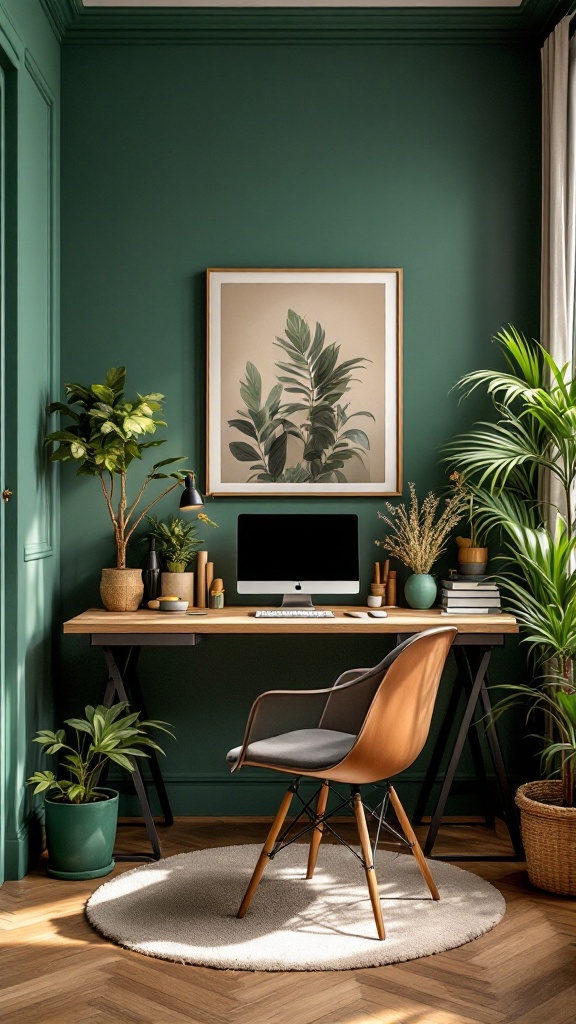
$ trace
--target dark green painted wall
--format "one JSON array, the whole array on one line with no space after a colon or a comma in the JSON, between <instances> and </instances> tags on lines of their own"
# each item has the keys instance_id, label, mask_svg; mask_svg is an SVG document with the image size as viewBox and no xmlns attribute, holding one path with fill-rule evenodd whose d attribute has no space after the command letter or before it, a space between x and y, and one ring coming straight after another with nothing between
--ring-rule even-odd
<instances>
[{"instance_id":1,"label":"dark green painted wall","mask_svg":"<svg viewBox=\"0 0 576 1024\"><path fill-rule=\"evenodd\" d=\"M404 480L415 480L420 494L441 481L437 450L442 441L470 422L474 407L459 407L448 391L463 372L494 361L489 338L507 321L537 331L539 242L539 68L537 51L513 45L382 45L171 46L167 45L65 46L63 50L62 225L62 380L97 381L109 366L126 363L133 390L159 390L167 396L168 453L187 453L204 479L205 267L404 267ZM196 651L145 652L141 670L151 713L176 723L179 744L171 744L165 766L178 813L269 812L271 786L227 778L223 755L240 738L251 698L264 687L328 684L342 668L377 661L383 648L378 640L220 638L201 644ZM67 618L98 602L99 567L113 564L112 535L96 482L62 472L62 563L64 612ZM221 527L206 537L230 599L234 601L234 524L239 510L353 510L360 513L364 579L367 584L378 535L378 499L266 501L218 499L207 510ZM66 711L98 696L103 669L98 652L89 652L83 640L63 639L59 707ZM512 770L523 774L522 756L509 723ZM495 668L515 670L514 657L498 655ZM409 776L420 777L422 761Z\"/></svg>"}]
</instances>

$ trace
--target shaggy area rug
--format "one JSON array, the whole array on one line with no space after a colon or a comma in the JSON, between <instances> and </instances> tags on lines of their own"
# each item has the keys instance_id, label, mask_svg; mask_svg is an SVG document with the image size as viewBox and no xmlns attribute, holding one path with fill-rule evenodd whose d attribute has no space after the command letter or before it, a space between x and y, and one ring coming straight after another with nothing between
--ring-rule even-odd
<instances>
[{"instance_id":1,"label":"shaggy area rug","mask_svg":"<svg viewBox=\"0 0 576 1024\"><path fill-rule=\"evenodd\" d=\"M314 879L306 881L307 846L294 845L281 852L268 866L244 920L235 917L261 848L255 845L232 846L182 854L128 871L99 887L87 903L86 914L94 928L109 940L146 955L179 962L236 970L283 971L337 970L376 966L413 959L462 945L496 926L505 912L505 900L492 885L470 872L442 862L429 863L442 899L434 903L411 855L378 851L375 862L387 939L378 941L362 865L344 847L325 844L320 850Z\"/></svg>"}]
</instances>

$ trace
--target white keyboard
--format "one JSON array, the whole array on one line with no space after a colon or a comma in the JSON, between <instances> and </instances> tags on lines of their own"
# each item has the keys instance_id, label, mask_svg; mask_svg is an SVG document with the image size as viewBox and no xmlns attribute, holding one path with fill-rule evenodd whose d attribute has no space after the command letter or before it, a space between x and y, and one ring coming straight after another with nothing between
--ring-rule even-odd
<instances>
[{"instance_id":1,"label":"white keyboard","mask_svg":"<svg viewBox=\"0 0 576 1024\"><path fill-rule=\"evenodd\" d=\"M334 613L328 610L308 609L301 609L296 608L292 609L279 609L255 610L255 617L262 618L311 618L315 619L324 618L330 618L334 617Z\"/></svg>"}]
</instances>

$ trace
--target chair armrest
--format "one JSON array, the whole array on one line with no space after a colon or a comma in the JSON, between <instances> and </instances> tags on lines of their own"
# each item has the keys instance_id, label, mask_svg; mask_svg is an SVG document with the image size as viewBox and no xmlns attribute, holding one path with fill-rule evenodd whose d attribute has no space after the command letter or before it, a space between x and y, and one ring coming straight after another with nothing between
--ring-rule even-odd
<instances>
[{"instance_id":1,"label":"chair armrest","mask_svg":"<svg viewBox=\"0 0 576 1024\"><path fill-rule=\"evenodd\" d=\"M370 668L359 668L347 670L338 677L333 685L334 688L351 682L370 671Z\"/></svg>"},{"instance_id":2,"label":"chair armrest","mask_svg":"<svg viewBox=\"0 0 576 1024\"><path fill-rule=\"evenodd\" d=\"M331 688L327 689L268 691L258 696L253 704L248 718L241 750L233 771L240 767L246 754L247 747L253 742L295 730L317 727L322 716Z\"/></svg>"}]
</instances>

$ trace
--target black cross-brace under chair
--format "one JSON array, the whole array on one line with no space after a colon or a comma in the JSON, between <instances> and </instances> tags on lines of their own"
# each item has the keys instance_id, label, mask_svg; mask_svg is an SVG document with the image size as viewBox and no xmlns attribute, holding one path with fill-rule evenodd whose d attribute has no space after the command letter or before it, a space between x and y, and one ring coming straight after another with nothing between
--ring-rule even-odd
<instances>
[{"instance_id":1,"label":"black cross-brace under chair","mask_svg":"<svg viewBox=\"0 0 576 1024\"><path fill-rule=\"evenodd\" d=\"M373 668L349 670L339 677L332 688L297 691L268 691L257 698L250 711L243 744L227 753L232 772L245 765L274 769L297 777L289 786L269 832L237 915L244 917L267 864L283 848L311 831L306 878L312 878L323 833L326 828L342 842L329 821L346 806L355 816L368 888L379 938L386 938L374 868L374 856L382 827L411 848L434 901L440 896L407 816L389 779L406 769L420 753L426 741L442 671L457 629L447 626L417 634L404 641ZM378 819L376 842L371 846L360 786L386 780L386 793L375 815ZM350 796L342 798L334 809L326 811L329 790L334 782L350 785ZM301 778L315 778L322 781L317 793L306 803L297 791ZM294 795L301 801L302 809L295 820L280 834ZM404 835L400 835L385 819L389 799ZM309 824L289 838L303 815L308 816Z\"/></svg>"}]
</instances>

